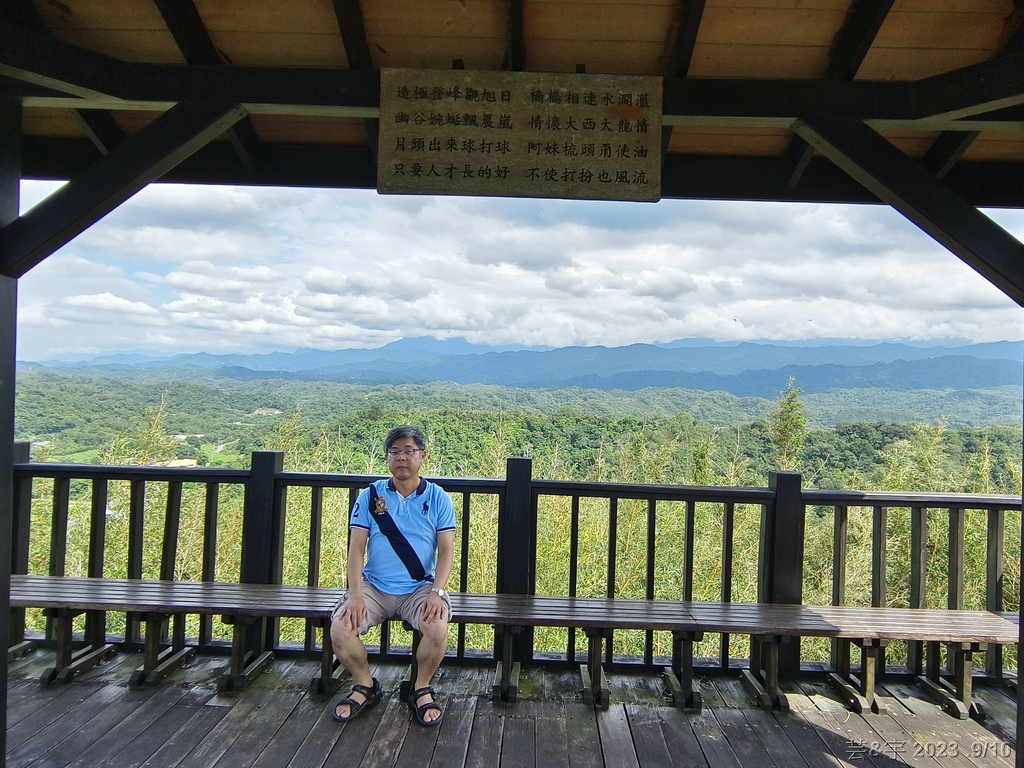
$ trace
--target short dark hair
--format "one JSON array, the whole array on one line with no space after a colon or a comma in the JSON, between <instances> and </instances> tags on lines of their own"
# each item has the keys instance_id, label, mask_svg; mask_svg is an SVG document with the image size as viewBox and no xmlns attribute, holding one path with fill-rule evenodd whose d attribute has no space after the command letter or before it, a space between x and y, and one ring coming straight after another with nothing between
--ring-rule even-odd
<instances>
[{"instance_id":1,"label":"short dark hair","mask_svg":"<svg viewBox=\"0 0 1024 768\"><path fill-rule=\"evenodd\" d=\"M385 451L389 450L395 442L401 439L408 438L414 439L419 449L426 450L426 439L424 434L419 428L409 425L402 425L393 428L387 433L384 443Z\"/></svg>"}]
</instances>

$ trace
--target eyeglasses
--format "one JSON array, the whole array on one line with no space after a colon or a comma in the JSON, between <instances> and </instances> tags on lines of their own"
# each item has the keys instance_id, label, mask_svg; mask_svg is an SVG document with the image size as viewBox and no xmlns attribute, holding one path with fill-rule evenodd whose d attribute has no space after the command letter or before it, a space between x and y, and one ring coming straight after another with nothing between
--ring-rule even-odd
<instances>
[{"instance_id":1,"label":"eyeglasses","mask_svg":"<svg viewBox=\"0 0 1024 768\"><path fill-rule=\"evenodd\" d=\"M417 453L422 451L423 449L407 447L403 449L396 449L392 448L387 450L387 456L390 458L395 458L402 456L409 458Z\"/></svg>"}]
</instances>

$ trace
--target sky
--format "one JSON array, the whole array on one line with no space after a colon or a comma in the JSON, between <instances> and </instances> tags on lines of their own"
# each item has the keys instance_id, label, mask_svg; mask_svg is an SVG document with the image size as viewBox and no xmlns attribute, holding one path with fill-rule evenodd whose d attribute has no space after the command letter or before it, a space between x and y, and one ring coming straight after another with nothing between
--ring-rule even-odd
<instances>
[{"instance_id":1,"label":"sky","mask_svg":"<svg viewBox=\"0 0 1024 768\"><path fill-rule=\"evenodd\" d=\"M557 347L667 342L679 339L783 341L838 339L976 343L1024 338L1021 308L890 207L663 200L656 204L495 198L384 196L374 191L172 185L150 185L26 274L19 282L18 360L84 359L107 354L247 353L376 347L409 337L462 338L477 344ZM1007 231L1024 241L1024 210L985 210ZM22 181L23 213L57 188L56 182Z\"/></svg>"}]
</instances>

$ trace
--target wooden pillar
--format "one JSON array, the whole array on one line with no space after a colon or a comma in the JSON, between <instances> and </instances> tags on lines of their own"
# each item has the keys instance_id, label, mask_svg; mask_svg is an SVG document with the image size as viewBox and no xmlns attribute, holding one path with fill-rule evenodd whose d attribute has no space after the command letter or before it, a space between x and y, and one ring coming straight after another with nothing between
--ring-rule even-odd
<instances>
[{"instance_id":1,"label":"wooden pillar","mask_svg":"<svg viewBox=\"0 0 1024 768\"><path fill-rule=\"evenodd\" d=\"M758 597L760 603L802 604L805 516L802 494L802 477L798 472L769 472L769 486L776 494L774 503L763 506L759 551L759 574ZM792 643L779 649L779 674L782 679L792 679L798 674L800 666L800 638L794 638Z\"/></svg>"},{"instance_id":2,"label":"wooden pillar","mask_svg":"<svg viewBox=\"0 0 1024 768\"><path fill-rule=\"evenodd\" d=\"M285 491L277 488L276 477L283 470L284 456L282 452L262 451L252 453L250 475L245 491L242 537L240 579L241 583L281 584L283 575L285 516ZM258 648L273 648L277 641L278 619L262 619L247 628L247 644L253 652Z\"/></svg>"},{"instance_id":3,"label":"wooden pillar","mask_svg":"<svg viewBox=\"0 0 1024 768\"><path fill-rule=\"evenodd\" d=\"M535 593L537 511L532 502L532 460L528 458L513 458L507 460L505 494L499 508L497 551L497 593L531 595ZM517 637L514 660L523 663L531 661L533 654L533 627L524 627ZM502 642L500 628L496 628L496 646Z\"/></svg>"},{"instance_id":4,"label":"wooden pillar","mask_svg":"<svg viewBox=\"0 0 1024 768\"><path fill-rule=\"evenodd\" d=\"M0 637L10 637L10 577L12 564L13 502L14 425L17 293L17 279L0 275L0 532L0 612ZM21 162L21 104L19 99L0 98L0 229L17 218L19 213ZM6 753L8 668L7 653L0 654L0 767L6 764Z\"/></svg>"}]
</instances>

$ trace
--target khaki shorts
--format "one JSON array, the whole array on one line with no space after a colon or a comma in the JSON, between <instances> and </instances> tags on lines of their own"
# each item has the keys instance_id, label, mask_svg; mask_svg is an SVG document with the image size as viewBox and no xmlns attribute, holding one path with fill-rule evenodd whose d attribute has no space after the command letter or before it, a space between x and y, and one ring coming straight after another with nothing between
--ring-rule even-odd
<instances>
[{"instance_id":1,"label":"khaki shorts","mask_svg":"<svg viewBox=\"0 0 1024 768\"><path fill-rule=\"evenodd\" d=\"M362 593L367 612L365 620L358 629L358 635L364 635L371 628L391 619L401 619L418 631L423 606L429 595L432 588L431 584L424 584L411 593L404 595L391 595L378 590L364 578L362 582ZM331 616L332 621L337 618L348 597L346 590L332 610ZM446 606L446 621L451 615L451 605L447 594L442 598Z\"/></svg>"}]
</instances>

